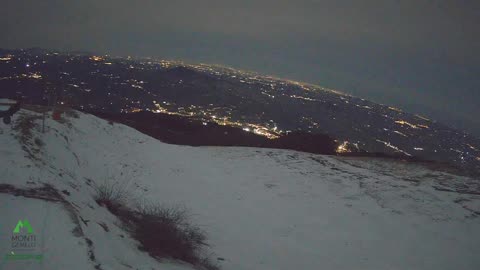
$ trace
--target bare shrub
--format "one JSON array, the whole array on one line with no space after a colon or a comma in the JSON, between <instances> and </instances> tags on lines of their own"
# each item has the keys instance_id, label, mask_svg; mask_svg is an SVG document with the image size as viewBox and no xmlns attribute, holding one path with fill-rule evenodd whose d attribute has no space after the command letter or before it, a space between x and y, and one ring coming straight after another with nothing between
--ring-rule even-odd
<instances>
[{"instance_id":1,"label":"bare shrub","mask_svg":"<svg viewBox=\"0 0 480 270\"><path fill-rule=\"evenodd\" d=\"M218 269L207 257L202 256L201 252L202 248L208 246L206 233L199 227L191 223L188 209L182 206L170 206L154 204L146 204L137 208L134 212L133 236L141 243L140 249L149 253L152 257L161 258L170 258L187 262L201 269L207 269L211 270Z\"/></svg>"},{"instance_id":2,"label":"bare shrub","mask_svg":"<svg viewBox=\"0 0 480 270\"><path fill-rule=\"evenodd\" d=\"M16 136L22 144L27 144L31 140L33 136L33 132L32 131L37 125L34 121L41 119L41 116L22 113L21 113L17 119L12 126L12 129L17 132L17 136Z\"/></svg>"},{"instance_id":3,"label":"bare shrub","mask_svg":"<svg viewBox=\"0 0 480 270\"><path fill-rule=\"evenodd\" d=\"M34 141L34 142L38 147L42 147L44 146L44 142L39 138L35 138Z\"/></svg>"},{"instance_id":4,"label":"bare shrub","mask_svg":"<svg viewBox=\"0 0 480 270\"><path fill-rule=\"evenodd\" d=\"M40 139L35 137L34 129L38 128L38 123L35 122L41 118L41 116L37 115L28 114L20 111L18 118L14 121L12 125L12 129L15 133L15 137L21 145L22 149L28 156L32 161L42 162L40 154L44 145L43 141Z\"/></svg>"},{"instance_id":5,"label":"bare shrub","mask_svg":"<svg viewBox=\"0 0 480 270\"><path fill-rule=\"evenodd\" d=\"M98 185L95 185L96 194L95 196L95 200L99 205L107 207L112 213L121 206L125 204L126 200L128 197L128 188L129 186L127 182L113 181L115 180L109 179Z\"/></svg>"},{"instance_id":6,"label":"bare shrub","mask_svg":"<svg viewBox=\"0 0 480 270\"><path fill-rule=\"evenodd\" d=\"M202 255L202 248L208 246L206 233L199 227L192 224L189 220L189 212L184 206L169 206L154 204L143 204L133 208L126 206L126 193L121 189L112 184L98 186L96 200L98 204L104 206L121 220L126 229L140 244L139 249L149 253L153 258L162 259L166 258L183 261L194 265L197 269L216 270L220 269L207 257Z\"/></svg>"},{"instance_id":7,"label":"bare shrub","mask_svg":"<svg viewBox=\"0 0 480 270\"><path fill-rule=\"evenodd\" d=\"M187 211L185 207L171 207L159 205L153 206L145 207L138 210L140 214L137 226L140 228L135 231L136 238L141 240L144 249L155 256L164 257L166 256L186 261L195 264L197 255L195 251L205 245L206 235L200 228L192 225L188 222Z\"/></svg>"}]
</instances>

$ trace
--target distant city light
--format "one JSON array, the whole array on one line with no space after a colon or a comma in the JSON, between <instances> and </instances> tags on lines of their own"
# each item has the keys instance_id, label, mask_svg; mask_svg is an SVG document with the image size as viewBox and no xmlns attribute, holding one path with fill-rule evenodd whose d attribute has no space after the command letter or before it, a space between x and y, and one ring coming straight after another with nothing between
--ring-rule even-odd
<instances>
[{"instance_id":1,"label":"distant city light","mask_svg":"<svg viewBox=\"0 0 480 270\"><path fill-rule=\"evenodd\" d=\"M391 110L399 112L402 112L402 110L398 108L390 106L388 108Z\"/></svg>"},{"instance_id":2,"label":"distant city light","mask_svg":"<svg viewBox=\"0 0 480 270\"><path fill-rule=\"evenodd\" d=\"M104 104L111 104L110 109L128 113L143 109L157 113L187 117L205 126L213 122L219 125L232 127L271 139L290 133L286 129L293 129L311 133L331 133L332 137L338 139L335 151L341 153L356 151L379 152L390 154L394 152L418 154L423 158L438 157L439 160L450 160L456 162L472 162L474 166L480 166L480 144L467 134L447 128L442 128L426 117L404 113L398 108L377 104L336 91L322 87L224 67L201 64L192 65L177 61L157 60L150 57L148 61L133 59L111 58L107 56L77 56L52 53L59 56L54 59L63 59L58 71L66 100L74 99L78 94L88 96L88 100L105 95L109 100ZM163 95L163 90L168 91L178 86L195 88L195 82L190 80L189 75L164 81L155 78L153 72L179 67L190 69L231 83L223 85L227 97L236 97L231 104L214 102L214 100L196 101L194 94L192 99L180 103L175 95ZM37 80L43 79L48 73L41 69L49 67L43 64L52 62L50 53L42 56L16 55L0 55L0 65L11 68L12 73L0 76L0 82L21 84L32 82L39 85ZM263 98L251 106L248 95L240 95L242 88L259 90L254 94L260 94ZM290 106L279 107L283 104L306 107L293 117L283 119L284 113L276 114L278 107L288 116ZM73 64L84 65L87 71L84 75L71 68ZM106 109L92 102L77 106L95 109ZM142 75L143 70L152 72L152 77ZM242 82L241 88L235 86ZM244 109L251 109L252 114ZM168 97L168 102L162 100ZM105 79L106 84L100 83Z\"/></svg>"},{"instance_id":3,"label":"distant city light","mask_svg":"<svg viewBox=\"0 0 480 270\"><path fill-rule=\"evenodd\" d=\"M94 61L102 61L105 59L99 56L91 56L90 59Z\"/></svg>"},{"instance_id":4,"label":"distant city light","mask_svg":"<svg viewBox=\"0 0 480 270\"><path fill-rule=\"evenodd\" d=\"M350 152L348 148L349 141L345 141L337 147L336 152L339 153L343 153Z\"/></svg>"},{"instance_id":5,"label":"distant city light","mask_svg":"<svg viewBox=\"0 0 480 270\"><path fill-rule=\"evenodd\" d=\"M411 127L412 128L417 129L421 127L424 128L428 128L428 126L422 125L418 125L412 124L406 121L402 120L398 120L394 122L401 125L406 125Z\"/></svg>"}]
</instances>

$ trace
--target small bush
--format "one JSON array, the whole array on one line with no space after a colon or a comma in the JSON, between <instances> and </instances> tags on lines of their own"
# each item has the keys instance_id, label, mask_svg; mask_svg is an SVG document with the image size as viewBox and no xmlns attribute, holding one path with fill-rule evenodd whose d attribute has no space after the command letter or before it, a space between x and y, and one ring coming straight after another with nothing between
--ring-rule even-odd
<instances>
[{"instance_id":1,"label":"small bush","mask_svg":"<svg viewBox=\"0 0 480 270\"><path fill-rule=\"evenodd\" d=\"M206 233L200 228L190 223L188 211L185 207L179 206L168 206L152 204L145 204L132 208L126 206L127 193L124 185L112 184L108 182L101 185L96 188L97 194L95 199L98 204L104 206L121 220L125 227L129 232L140 244L139 249L147 252L153 257L159 259L168 258L183 261L191 264L195 266L199 269L214 270L220 269L208 258L201 254L202 248L208 246L206 242Z\"/></svg>"},{"instance_id":2,"label":"small bush","mask_svg":"<svg viewBox=\"0 0 480 270\"><path fill-rule=\"evenodd\" d=\"M44 142L40 139L39 138L35 138L34 143L35 141L35 144L39 147L43 147L44 146Z\"/></svg>"},{"instance_id":3,"label":"small bush","mask_svg":"<svg viewBox=\"0 0 480 270\"><path fill-rule=\"evenodd\" d=\"M128 185L121 183L117 181L116 182L110 181L105 181L104 183L95 186L96 192L95 200L99 205L104 206L108 209L113 213L120 210L119 208L123 207L124 203L128 196Z\"/></svg>"},{"instance_id":4,"label":"small bush","mask_svg":"<svg viewBox=\"0 0 480 270\"><path fill-rule=\"evenodd\" d=\"M33 135L33 134L32 130L38 126L36 122L37 120L41 119L41 116L22 113L14 123L12 127L13 130L17 132L16 138L24 145L28 143L32 139Z\"/></svg>"},{"instance_id":5,"label":"small bush","mask_svg":"<svg viewBox=\"0 0 480 270\"><path fill-rule=\"evenodd\" d=\"M189 223L186 209L181 207L169 207L156 205L142 208L138 210L139 213L134 234L136 239L140 241L143 249L149 252L152 256L161 258L164 257L169 257L191 263L195 265L199 264L201 260L198 253L203 246L207 246L206 242L206 234L200 228Z\"/></svg>"}]
</instances>

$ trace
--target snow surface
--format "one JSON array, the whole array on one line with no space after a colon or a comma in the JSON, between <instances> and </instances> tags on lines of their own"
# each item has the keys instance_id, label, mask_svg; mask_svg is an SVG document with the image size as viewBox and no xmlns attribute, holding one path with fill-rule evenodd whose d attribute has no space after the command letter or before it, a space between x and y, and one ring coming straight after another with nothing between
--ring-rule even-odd
<instances>
[{"instance_id":1,"label":"snow surface","mask_svg":"<svg viewBox=\"0 0 480 270\"><path fill-rule=\"evenodd\" d=\"M48 183L62 193L65 203L0 193L0 243L1 269L93 269L97 266L102 269L193 269L189 265L172 261L158 262L137 248L138 243L122 229L117 218L95 203L93 183L116 181L127 185L132 195L132 204L146 200L171 205L183 204L190 209L192 221L207 231L211 247L205 251L223 269L243 270L337 269L480 269L480 200L478 180L431 170L420 165L382 160L331 157L283 150L231 147L192 147L165 144L124 125L110 123L90 115L79 113L79 118L69 117L62 124L47 117L45 134L40 133L41 120L37 118L32 137L22 141L18 131L4 125L0 125L0 184L10 184L19 189L36 188ZM28 219L37 233L37 253L45 254L42 261L6 261L3 256L11 253L10 240L13 229L19 219ZM32 111L22 110L13 117L13 125L23 117L38 115ZM108 226L107 232L100 224Z\"/></svg>"}]
</instances>

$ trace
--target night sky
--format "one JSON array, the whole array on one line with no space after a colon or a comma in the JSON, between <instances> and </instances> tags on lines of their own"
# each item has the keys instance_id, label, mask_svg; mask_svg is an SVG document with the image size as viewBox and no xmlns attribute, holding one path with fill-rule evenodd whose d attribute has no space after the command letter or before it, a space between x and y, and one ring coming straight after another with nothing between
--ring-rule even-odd
<instances>
[{"instance_id":1,"label":"night sky","mask_svg":"<svg viewBox=\"0 0 480 270\"><path fill-rule=\"evenodd\" d=\"M146 56L225 65L322 85L385 104L397 106L413 113L419 113L461 129L466 129L480 137L480 1L454 0L448 1L404 0L400 1L348 0L315 1L301 0L236 0L178 0L174 1L144 0L27 0L0 0L0 48L21 48L38 47L63 50L77 50L124 56Z\"/></svg>"}]
</instances>

